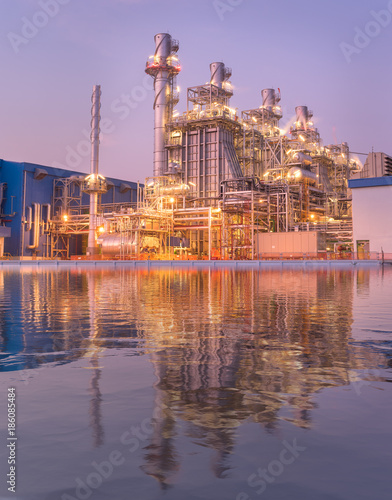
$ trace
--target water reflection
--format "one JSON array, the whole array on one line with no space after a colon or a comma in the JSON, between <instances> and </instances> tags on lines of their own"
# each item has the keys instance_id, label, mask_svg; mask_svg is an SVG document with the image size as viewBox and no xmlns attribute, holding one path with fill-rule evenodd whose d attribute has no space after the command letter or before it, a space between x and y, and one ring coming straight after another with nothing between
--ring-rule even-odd
<instances>
[{"instance_id":1,"label":"water reflection","mask_svg":"<svg viewBox=\"0 0 392 500\"><path fill-rule=\"evenodd\" d=\"M116 270L104 267L91 269L73 268L57 271L47 268L4 269L0 271L0 322L2 370L22 370L36 368L48 363L65 363L84 357L91 372L89 418L95 448L104 443L104 427L101 408L102 398L100 383L104 369L101 365L102 352L109 348L136 349L137 355L148 355L155 372L155 406L151 437L145 451L143 471L158 480L164 488L173 482L180 468L180 456L176 440L180 422L186 425L185 433L192 442L214 450L211 467L216 477L223 478L228 474L236 437L236 429L244 422L257 422L272 434L278 432L279 421L286 420L301 428L311 428L315 394L323 388L344 386L360 377L357 371L386 366L392 352L390 342L380 349L364 340L353 339L353 299L370 293L371 278L391 279L392 273L386 270L326 268L316 270L290 269L216 269L120 268Z\"/></svg>"},{"instance_id":2,"label":"water reflection","mask_svg":"<svg viewBox=\"0 0 392 500\"><path fill-rule=\"evenodd\" d=\"M99 327L99 311L96 299L96 278L95 274L87 274L87 280L89 307L89 316L90 320L89 331L89 338L90 344L86 355L90 355L90 367L93 371L89 391L91 396L89 409L90 419L90 424L93 434L93 446L96 448L103 444L104 438L104 431L102 421L102 413L101 408L102 396L99 384L102 374L102 369L99 364L99 356L101 348L97 347L96 342L102 333Z\"/></svg>"}]
</instances>

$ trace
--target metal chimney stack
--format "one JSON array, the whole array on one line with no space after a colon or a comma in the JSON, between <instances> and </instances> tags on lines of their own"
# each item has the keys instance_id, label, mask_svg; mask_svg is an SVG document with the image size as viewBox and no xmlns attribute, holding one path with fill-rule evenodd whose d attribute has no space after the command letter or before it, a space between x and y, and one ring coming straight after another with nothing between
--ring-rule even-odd
<instances>
[{"instance_id":1,"label":"metal chimney stack","mask_svg":"<svg viewBox=\"0 0 392 500\"><path fill-rule=\"evenodd\" d=\"M276 93L274 89L264 89L261 91L262 99L262 107L272 112L274 107L278 101L277 98Z\"/></svg>"},{"instance_id":2,"label":"metal chimney stack","mask_svg":"<svg viewBox=\"0 0 392 500\"><path fill-rule=\"evenodd\" d=\"M295 108L296 114L296 119L297 127L298 129L307 130L307 123L311 117L311 113L309 111L307 106L298 106Z\"/></svg>"},{"instance_id":3,"label":"metal chimney stack","mask_svg":"<svg viewBox=\"0 0 392 500\"><path fill-rule=\"evenodd\" d=\"M214 85L220 88L223 88L223 83L227 81L232 74L231 68L227 68L223 62L214 62L210 64L211 79L210 77L210 84Z\"/></svg>"},{"instance_id":4,"label":"metal chimney stack","mask_svg":"<svg viewBox=\"0 0 392 500\"><path fill-rule=\"evenodd\" d=\"M92 100L92 104L91 113L92 117L91 122L91 162L90 173L93 174L98 175L99 157L99 151L100 119L100 109L101 105L100 101L101 95L101 89L100 85L96 85L93 87Z\"/></svg>"},{"instance_id":5,"label":"metal chimney stack","mask_svg":"<svg viewBox=\"0 0 392 500\"><path fill-rule=\"evenodd\" d=\"M104 177L99 174L99 151L100 119L100 107L101 89L99 84L93 87L92 100L91 117L91 160L90 173L84 181L83 191L90 195L89 231L87 253L89 255L93 255L97 253L96 233L97 225L98 199L99 194L106 192L107 188Z\"/></svg>"},{"instance_id":6,"label":"metal chimney stack","mask_svg":"<svg viewBox=\"0 0 392 500\"><path fill-rule=\"evenodd\" d=\"M154 55L147 63L145 71L154 78L155 99L153 108L155 112L154 123L154 161L153 176L163 176L167 169L166 161L165 136L166 125L172 117L173 87L175 77L181 70L179 63L175 55L180 45L167 33L158 33L154 38L156 47Z\"/></svg>"}]
</instances>

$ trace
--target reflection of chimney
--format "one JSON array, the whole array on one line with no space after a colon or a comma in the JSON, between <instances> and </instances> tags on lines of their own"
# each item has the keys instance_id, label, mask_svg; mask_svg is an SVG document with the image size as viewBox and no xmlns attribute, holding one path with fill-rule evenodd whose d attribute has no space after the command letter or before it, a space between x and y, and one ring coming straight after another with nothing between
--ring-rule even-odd
<instances>
[{"instance_id":1,"label":"reflection of chimney","mask_svg":"<svg viewBox=\"0 0 392 500\"><path fill-rule=\"evenodd\" d=\"M90 423L93 433L93 443L94 447L98 447L102 445L104 441L104 430L102 425L102 421L101 406L102 397L99 386L99 381L101 377L101 370L97 367L99 367L99 363L98 354L94 353L91 359L91 364L94 369L94 374L91 381L90 392L92 396L90 403L90 407L89 411L90 417Z\"/></svg>"},{"instance_id":2,"label":"reflection of chimney","mask_svg":"<svg viewBox=\"0 0 392 500\"><path fill-rule=\"evenodd\" d=\"M101 376L101 370L99 364L99 350L95 343L95 339L99 337L98 314L96 303L97 296L99 293L96 284L95 274L90 273L87 277L88 283L89 312L90 326L89 340L90 344L89 350L91 353L90 363L93 374L90 385L89 391L91 395L89 411L90 419L90 425L92 429L93 437L93 443L94 447L98 447L102 445L104 441L104 431L102 423L101 403L102 399L99 383Z\"/></svg>"},{"instance_id":3,"label":"reflection of chimney","mask_svg":"<svg viewBox=\"0 0 392 500\"><path fill-rule=\"evenodd\" d=\"M166 371L156 354L152 354L152 360L154 364L154 371L158 381L154 384L155 390L155 406L152 421L152 434L146 447L147 452L144 458L146 462L141 468L146 474L151 476L158 480L162 489L167 489L173 481L173 476L179 471L180 467L175 446L176 424L176 420L174 412L171 408L170 394L166 391L159 389L159 387Z\"/></svg>"}]
</instances>

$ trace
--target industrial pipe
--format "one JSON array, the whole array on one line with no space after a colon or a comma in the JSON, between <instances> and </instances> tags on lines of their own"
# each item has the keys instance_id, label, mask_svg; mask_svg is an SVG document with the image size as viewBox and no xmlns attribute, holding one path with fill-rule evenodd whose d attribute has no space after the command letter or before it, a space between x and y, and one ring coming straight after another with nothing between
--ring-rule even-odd
<instances>
[{"instance_id":1,"label":"industrial pipe","mask_svg":"<svg viewBox=\"0 0 392 500\"><path fill-rule=\"evenodd\" d=\"M34 220L33 239L33 243L32 245L28 245L26 248L30 250L35 250L38 248L39 244L39 236L41 219L40 215L40 211L41 207L39 203L33 203L34 209Z\"/></svg>"},{"instance_id":2,"label":"industrial pipe","mask_svg":"<svg viewBox=\"0 0 392 500\"><path fill-rule=\"evenodd\" d=\"M26 230L29 231L32 229L32 207L29 206L28 209L28 225Z\"/></svg>"},{"instance_id":3,"label":"industrial pipe","mask_svg":"<svg viewBox=\"0 0 392 500\"><path fill-rule=\"evenodd\" d=\"M0 183L0 213L1 211L1 207L4 197L4 192L6 184L7 183Z\"/></svg>"}]
</instances>

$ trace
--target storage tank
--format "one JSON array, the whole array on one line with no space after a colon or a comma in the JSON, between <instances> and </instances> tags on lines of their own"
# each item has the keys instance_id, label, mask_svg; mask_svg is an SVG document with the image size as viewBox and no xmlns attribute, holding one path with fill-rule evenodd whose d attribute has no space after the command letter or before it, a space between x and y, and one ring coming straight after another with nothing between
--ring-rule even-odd
<instances>
[{"instance_id":1,"label":"storage tank","mask_svg":"<svg viewBox=\"0 0 392 500\"><path fill-rule=\"evenodd\" d=\"M316 174L308 170L298 167L294 167L290 168L288 173L288 177L299 182L300 182L306 179L311 184L317 184L318 182L318 178Z\"/></svg>"},{"instance_id":2,"label":"storage tank","mask_svg":"<svg viewBox=\"0 0 392 500\"><path fill-rule=\"evenodd\" d=\"M293 163L299 163L303 166L309 166L312 164L313 160L311 156L306 154L302 152L297 152L292 155Z\"/></svg>"},{"instance_id":3,"label":"storage tank","mask_svg":"<svg viewBox=\"0 0 392 500\"><path fill-rule=\"evenodd\" d=\"M101 246L101 253L104 255L109 255L113 256L118 255L127 255L136 253L136 243L134 238L116 233L105 235L98 238L98 242Z\"/></svg>"}]
</instances>

